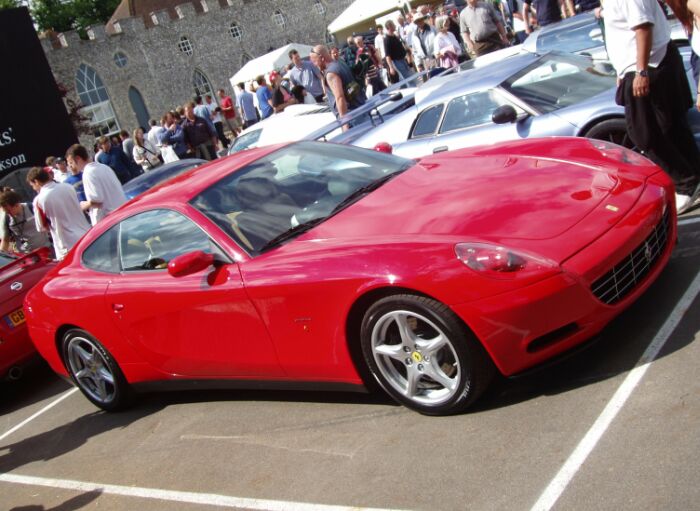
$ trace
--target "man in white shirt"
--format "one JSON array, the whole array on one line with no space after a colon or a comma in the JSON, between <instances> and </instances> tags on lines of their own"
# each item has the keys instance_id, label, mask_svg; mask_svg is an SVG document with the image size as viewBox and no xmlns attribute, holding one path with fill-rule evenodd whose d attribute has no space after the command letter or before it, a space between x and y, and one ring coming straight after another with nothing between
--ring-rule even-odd
<instances>
[{"instance_id":1,"label":"man in white shirt","mask_svg":"<svg viewBox=\"0 0 700 511\"><path fill-rule=\"evenodd\" d=\"M82 210L87 211L93 226L112 211L116 209L127 201L120 182L110 167L96 162L89 162L87 150L78 143L69 148L66 157L71 168L83 173L82 181L87 200L80 203Z\"/></svg>"},{"instance_id":2,"label":"man in white shirt","mask_svg":"<svg viewBox=\"0 0 700 511\"><path fill-rule=\"evenodd\" d=\"M629 136L638 149L660 166L670 175L676 186L676 209L680 214L691 206L700 192L700 156L686 117L687 111L693 104L681 57L670 37L670 28L663 12L656 0L605 0L603 13L605 24L606 44L610 59L618 75L617 103L624 106Z\"/></svg>"},{"instance_id":3,"label":"man in white shirt","mask_svg":"<svg viewBox=\"0 0 700 511\"><path fill-rule=\"evenodd\" d=\"M27 175L27 181L38 194L34 200L33 206L36 229L41 232L50 231L57 259L63 259L70 249L90 228L80 208L77 195L73 187L65 183L56 183L45 169L35 166Z\"/></svg>"}]
</instances>

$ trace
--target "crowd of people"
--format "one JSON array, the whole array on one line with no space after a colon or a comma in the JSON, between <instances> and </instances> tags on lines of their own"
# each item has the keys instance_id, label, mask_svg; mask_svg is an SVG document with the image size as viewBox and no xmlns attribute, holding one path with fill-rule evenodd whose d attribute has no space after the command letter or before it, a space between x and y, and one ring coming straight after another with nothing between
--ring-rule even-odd
<instances>
[{"instance_id":1,"label":"crowd of people","mask_svg":"<svg viewBox=\"0 0 700 511\"><path fill-rule=\"evenodd\" d=\"M208 94L165 113L159 122L151 121L148 129L122 130L118 137L100 137L93 148L94 159L82 145L71 146L64 157L48 157L45 167L32 168L26 179L37 194L32 203L23 203L19 194L11 189L0 190L0 250L27 253L43 246L52 247L57 258L62 259L73 245L88 229L126 201L122 184L165 163L192 156L212 161L228 148L230 139L246 128L297 103L328 103L338 117L362 105L368 96L419 71L448 68L471 56L480 56L520 40L537 25L543 26L592 8L603 19L609 55L619 77L617 102L625 107L629 135L637 147L658 164L675 180L677 211L682 212L694 203L700 193L700 157L685 115L692 101L678 51L671 42L663 7L655 0L605 0L603 7L598 0L469 0L460 14L424 6L377 27L375 36L354 35L342 47L318 45L310 52L310 61L302 59L296 50L289 51L289 66L258 77L252 84L238 83L234 101L223 89L218 91L218 103ZM693 33L694 69L699 70L700 30L692 30L700 16L700 0L666 0L678 18Z\"/></svg>"}]
</instances>

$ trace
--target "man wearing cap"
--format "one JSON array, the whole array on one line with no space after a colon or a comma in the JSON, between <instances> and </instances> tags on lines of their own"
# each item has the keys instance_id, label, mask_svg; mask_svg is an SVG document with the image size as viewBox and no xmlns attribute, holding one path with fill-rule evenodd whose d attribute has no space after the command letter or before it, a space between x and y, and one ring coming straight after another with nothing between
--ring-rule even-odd
<instances>
[{"instance_id":1,"label":"man wearing cap","mask_svg":"<svg viewBox=\"0 0 700 511\"><path fill-rule=\"evenodd\" d=\"M460 14L460 32L465 43L470 52L474 53L477 57L497 50L506 47L508 43L507 35L499 14L491 3L478 0L467 0L467 5Z\"/></svg>"},{"instance_id":2,"label":"man wearing cap","mask_svg":"<svg viewBox=\"0 0 700 511\"><path fill-rule=\"evenodd\" d=\"M302 86L306 91L312 95L317 103L321 103L324 97L324 93L321 74L318 68L309 61L304 61L300 56L296 49L291 49L288 55L294 67L291 69L289 77L291 82L294 86Z\"/></svg>"},{"instance_id":3,"label":"man wearing cap","mask_svg":"<svg viewBox=\"0 0 700 511\"><path fill-rule=\"evenodd\" d=\"M432 68L433 45L436 34L435 29L425 21L429 18L428 14L419 11L414 17L414 21L416 28L412 38L412 53L416 67L419 72L425 70Z\"/></svg>"}]
</instances>

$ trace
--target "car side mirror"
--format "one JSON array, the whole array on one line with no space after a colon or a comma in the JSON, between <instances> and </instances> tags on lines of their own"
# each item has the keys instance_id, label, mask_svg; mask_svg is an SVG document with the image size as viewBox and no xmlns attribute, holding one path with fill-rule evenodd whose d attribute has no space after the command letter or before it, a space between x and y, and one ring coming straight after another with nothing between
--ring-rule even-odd
<instances>
[{"instance_id":1,"label":"car side mirror","mask_svg":"<svg viewBox=\"0 0 700 511\"><path fill-rule=\"evenodd\" d=\"M168 273L174 277L181 277L195 273L196 273L210 266L214 263L214 255L206 253L200 250L183 254L172 259L168 264Z\"/></svg>"},{"instance_id":2,"label":"car side mirror","mask_svg":"<svg viewBox=\"0 0 700 511\"><path fill-rule=\"evenodd\" d=\"M517 118L517 113L515 109L512 105L502 105L493 111L492 116L492 121L496 124L503 124L512 123L516 122Z\"/></svg>"}]
</instances>

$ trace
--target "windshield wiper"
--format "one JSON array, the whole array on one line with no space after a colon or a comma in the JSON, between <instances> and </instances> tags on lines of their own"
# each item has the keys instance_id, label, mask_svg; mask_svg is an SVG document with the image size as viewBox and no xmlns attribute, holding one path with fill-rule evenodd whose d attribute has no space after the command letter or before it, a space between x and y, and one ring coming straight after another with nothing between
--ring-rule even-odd
<instances>
[{"instance_id":1,"label":"windshield wiper","mask_svg":"<svg viewBox=\"0 0 700 511\"><path fill-rule=\"evenodd\" d=\"M407 169L405 168L395 172L384 176L373 181L366 185L355 190L339 203L334 208L328 216L329 217L339 212L381 186L405 170Z\"/></svg>"},{"instance_id":2,"label":"windshield wiper","mask_svg":"<svg viewBox=\"0 0 700 511\"><path fill-rule=\"evenodd\" d=\"M267 242L259 249L259 252L263 252L281 244L285 241L305 232L322 222L327 217L319 217L297 225L285 231L284 231Z\"/></svg>"}]
</instances>

